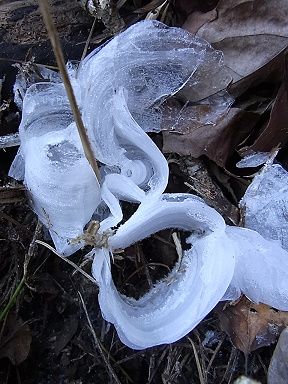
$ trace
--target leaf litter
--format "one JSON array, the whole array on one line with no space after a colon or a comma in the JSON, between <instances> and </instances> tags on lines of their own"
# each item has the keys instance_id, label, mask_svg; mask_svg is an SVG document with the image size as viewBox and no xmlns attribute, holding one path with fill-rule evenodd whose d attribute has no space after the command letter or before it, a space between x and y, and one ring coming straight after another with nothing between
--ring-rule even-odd
<instances>
[{"instance_id":1,"label":"leaf litter","mask_svg":"<svg viewBox=\"0 0 288 384\"><path fill-rule=\"evenodd\" d=\"M229 36L229 33L226 34L224 39L223 46L227 56L229 59L229 54L230 56L229 63L229 67L233 66L232 64L236 65L235 66L232 73L232 76L230 72L230 75L234 78L232 79L236 80L234 87L236 87L236 93L238 98L239 95L237 93L242 92L242 91L241 87L243 86L243 81L245 81L247 77L252 85L251 81L251 77L253 78L254 73L255 75L253 80L254 82L256 78L260 83L266 80L265 75L263 78L263 74L261 70L261 69L265 67L265 68L269 67L269 63L274 60L277 55L281 55L282 50L283 52L282 41L284 45L284 39L283 41L282 37L286 38L285 32L285 28L283 26L283 31L281 30L284 36L283 36L280 34L281 39L278 39L277 35L273 40L275 44L276 41L278 43L273 45L273 50L272 52L272 47L269 47L269 52L262 48L254 51L255 55L255 57L254 55L255 60L249 60L249 55L251 52L250 53L246 53L249 48L251 50L255 45L259 44L260 47L264 47L260 45L266 40L261 40L261 37L257 42L258 36L252 37L254 38L247 38L247 37L248 33L241 35L241 33L239 33L239 30L241 30L241 25L242 27L242 29L247 31L249 32L248 28L247 30L248 21L243 24L243 22L244 16L249 19L249 24L250 24L252 27L253 23L251 16L250 18L247 16L250 15L250 17L252 13L253 7L251 4L244 4L242 7L240 3L252 3L250 2L241 2L237 1L239 2L230 2L230 5L231 9L225 6L224 2L219 2L217 10L221 12L218 13L219 19L220 21L217 22L221 24L222 22L224 26L224 20L227 24L227 15L229 15L229 17L234 17L229 22L232 26L233 24L233 29L235 32L233 35ZM242 128L241 125L241 124L237 123L237 119L234 117L234 121L236 120L236 122L234 122L234 126L236 128L230 129L232 130L228 133L228 137L227 135L223 137L221 132L220 134L219 132L219 137L218 141L214 141L214 152L218 150L219 148L219 154L216 155L216 157L214 153L213 155L213 145L212 143L211 145L210 154L209 156L206 152L205 154L205 147L203 143L201 148L201 141L200 144L200 150L196 151L196 155L192 152L195 151L194 147L198 145L197 139L198 140L196 133L195 136L188 144L184 138L185 136L187 141L187 136L189 133L187 135L187 131L188 129L188 133L190 127L185 127L186 131L185 130L185 135L183 135L183 139L184 139L181 144L178 145L178 151L176 150L166 151L168 152L179 153L180 155L182 154L180 151L182 145L183 148L184 144L186 144L187 143L187 147L188 149L190 145L190 154L189 152L189 148L187 151L185 154L186 155L191 155L194 157L199 157L204 155L204 156L208 157L209 161L211 160L216 162L219 165L225 169L227 167L231 166L231 162L232 164L234 161L234 157L238 157L238 153L242 154L241 149L241 144L246 141L244 140L249 137L252 132L255 138L257 138L257 133L254 132L260 132L260 136L259 136L261 139L261 133L265 132L265 129L263 132L263 118L264 120L264 125L265 123L265 118L266 120L266 124L268 123L267 127L269 127L269 129L267 132L266 138L266 143L268 143L268 148L267 148L264 143L264 150L263 148L263 144L253 149L265 151L270 151L271 149L271 147L269 147L269 139L272 135L272 141L275 140L277 141L277 145L280 141L282 145L285 145L286 144L287 136L286 132L282 130L279 126L279 123L276 119L276 122L273 122L273 126L267 121L267 117L265 115L264 117L260 115L256 109L242 110L239 107L239 111L233 116L237 115L238 112L240 120L241 123L241 116L243 120L242 125ZM259 23L258 27L259 29L257 30L256 31L258 35L260 29L263 28L264 28L265 31L266 26L265 29L263 26L267 25L267 21L263 22L263 20L267 20L264 18L267 16L269 5L267 2L263 2L263 8L261 8L261 12L255 12L256 15L257 13L257 18ZM277 320L279 324L279 320L274 316L274 317L270 314L269 310L265 312L265 310L261 311L256 308L258 314L260 313L259 317L263 317L263 321L264 325L265 323L264 319L269 320L269 316L270 316L271 316L270 321L277 323ZM197 121L196 124L196 128L200 125L204 126L207 131L212 132L213 132L214 129L217 128L217 122L213 125L214 124L206 125L208 124L203 124L203 120L202 122L201 119L197 126ZM244 42L247 42L247 39L248 39L249 43L245 48L245 52L243 52L243 56L241 56L241 59L238 64L235 61L233 61L235 57L239 56L239 52L242 52L242 50ZM202 28L202 30L203 35L205 32L209 38L209 29L208 27L210 23L206 26L205 25L205 19L204 22L199 28L200 32ZM229 131L229 128L232 124L233 126L233 118L230 120L227 118L226 123L224 121L223 125L223 129L225 133L225 126L228 131ZM237 77L238 76L234 76L235 68L241 69L240 72L240 73L242 77L240 83L239 81L239 77L238 80ZM225 188L224 189L220 182L220 189L221 187L227 199L231 201L231 197ZM179 133L178 131L176 135L175 132L172 131L171 135L173 138L174 139L170 141L175 141L175 137L181 137L180 131ZM233 106L227 113L224 113L224 116L221 116L221 119L225 119L227 117L228 117L231 112L234 108ZM214 29L214 32L211 32L211 37L215 31L215 27L216 29L219 27L219 24L217 25L216 23L216 26L211 25L211 30L213 31ZM203 109L203 114L205 117L205 113L207 112L207 107L200 107L199 106L199 110L200 114L201 108ZM231 42L234 38L236 40L238 37L238 40L237 44L233 45L232 47ZM281 92L284 96L285 97L285 87L283 84ZM278 141L277 136L278 135L277 130L279 130L281 136L281 140ZM221 44L221 38L220 40L221 35L219 34L220 35L216 37L220 39L214 43L218 44L217 43ZM275 119L274 117L273 121L279 116L279 112L277 115L277 109L275 109ZM225 146L226 144L226 149L224 149L224 156L221 152L222 146ZM286 120L285 115L282 116L284 116L283 119L278 119L280 120L280 124ZM212 20L211 15L207 15L206 14L207 18L206 20ZM205 195L205 192L198 191L198 195L199 194L203 196ZM239 23L235 22L235 18L237 18L237 14L239 18ZM259 3L255 1L256 2L252 2L255 6L258 5L259 5ZM271 34L275 33L272 27L270 31ZM243 177L243 173L242 173L238 175L239 178ZM247 113L246 117L246 121L244 117L243 119L243 114L244 116L246 112ZM279 97L279 98L283 98L283 96L282 96L280 96L280 87L279 91ZM253 119L253 112L255 116L256 114L255 121ZM165 138L165 135L170 132L166 132L163 134L164 138ZM183 102L180 98L180 105L182 109L181 102L183 103ZM281 7L282 2L279 6L279 9L283 9ZM234 316L237 321L237 316L239 316L239 314ZM279 22L279 17L277 23L281 22L281 18ZM281 103L283 104L281 105L285 105L285 101ZM270 116L270 121L272 118L272 113ZM247 62L248 62L250 66L247 67ZM279 82L279 76L276 80ZM237 91L237 85L239 90L240 88L240 91ZM211 140L213 144L213 140L213 139L211 136ZM239 24L239 29L237 29L236 26L238 26ZM247 327L251 326L251 324L248 324ZM167 366L165 372L170 372L168 371L170 370L167 371ZM276 12L274 8L272 12ZM215 10L211 13L215 14ZM250 62L253 62L253 67L251 67L252 63ZM274 108L277 103L275 101ZM183 121L187 120L184 117ZM205 141L205 138L203 138L202 141ZM165 139L164 140L164 148L165 146ZM178 125L178 130L181 131L179 128L179 126ZM269 28L272 26L268 23L269 24ZM237 104L237 98L236 99L236 106ZM208 28L208 33L206 29L206 28ZM226 33L226 31L225 31L221 33ZM234 48L235 52L234 54L233 50ZM248 87L248 93L249 91L249 85ZM186 177L188 176L184 176L184 180ZM255 305L250 303L249 305ZM255 330L253 328L253 330L255 334ZM264 19L260 20L258 20L262 18ZM238 33L238 35L234 35L237 33ZM188 188L190 187L186 186L188 190ZM276 339L276 337L274 341L275 343ZM260 120L260 125L259 122L259 118ZM222 142L221 139L221 135L222 137ZM257 140L254 142L257 143ZM236 159L239 160L239 157ZM260 24L261 24L261 28L260 28ZM263 51L265 51L265 55L264 53ZM273 81L275 82L275 78ZM240 126L241 128L239 128L239 124ZM237 152L236 154L236 150L237 148ZM263 327L265 328L265 324ZM235 29L234 30L234 25L235 27ZM259 16L260 14L261 16L261 17ZM279 26L279 24L276 25ZM262 49L262 51L261 53L261 49ZM244 86L247 87L247 86L248 85ZM179 102L178 99L177 102ZM250 121L251 119L252 121L252 122ZM249 128L246 127L249 126ZM238 135L239 133L239 136L236 136ZM272 143L275 144L275 142ZM235 321L236 323L238 322L236 321ZM239 16L238 14L239 11ZM193 12L192 15L193 17ZM275 52L274 50L275 47ZM281 82L281 77L280 80ZM241 83L242 80L242 85ZM179 108L178 111L179 113ZM269 113L268 116L269 118ZM219 179L218 182L219 184ZM231 10L232 8L232 12ZM230 38L230 42L229 40ZM248 56L248 60L247 58ZM242 59L243 57L243 61ZM260 62L260 66L259 64ZM257 68L256 66L257 64ZM241 71L242 69L242 73ZM250 115L249 113L250 111ZM250 120L249 118L250 116ZM232 123L231 121L232 119ZM237 131L237 135L236 134ZM229 134L230 132L230 136ZM240 149L239 147L240 145Z\"/></svg>"}]
</instances>

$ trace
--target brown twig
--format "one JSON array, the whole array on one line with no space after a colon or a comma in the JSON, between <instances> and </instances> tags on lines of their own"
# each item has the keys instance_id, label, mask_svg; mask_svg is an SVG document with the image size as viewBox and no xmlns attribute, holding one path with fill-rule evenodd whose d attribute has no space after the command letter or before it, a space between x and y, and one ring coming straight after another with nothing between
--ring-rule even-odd
<instances>
[{"instance_id":1,"label":"brown twig","mask_svg":"<svg viewBox=\"0 0 288 384\"><path fill-rule=\"evenodd\" d=\"M96 280L92 277L70 260L66 258L60 254L51 246L43 241L39 240L36 240L36 244L37 243L45 247L51 251L56 255L59 257L68 264L70 265L76 270L89 280L94 284L97 284Z\"/></svg>"},{"instance_id":2,"label":"brown twig","mask_svg":"<svg viewBox=\"0 0 288 384\"><path fill-rule=\"evenodd\" d=\"M82 144L84 151L85 155L93 170L99 182L100 179L100 175L98 166L82 120L81 116L76 100L70 80L66 69L65 62L59 38L51 13L51 8L48 0L38 0L40 8L48 33L54 53L60 73L62 77L69 101L74 117Z\"/></svg>"},{"instance_id":3,"label":"brown twig","mask_svg":"<svg viewBox=\"0 0 288 384\"><path fill-rule=\"evenodd\" d=\"M88 324L94 340L96 346L103 360L106 365L109 372L113 378L116 384L121 384L120 380L119 379L109 361L107 357L99 340L98 339L94 329L91 322L85 303L82 296L80 292L78 291L82 306L84 310Z\"/></svg>"},{"instance_id":4,"label":"brown twig","mask_svg":"<svg viewBox=\"0 0 288 384\"><path fill-rule=\"evenodd\" d=\"M93 33L96 25L97 19L96 17L95 17L91 28L86 42L83 51L80 61L84 60L84 59L86 56Z\"/></svg>"},{"instance_id":5,"label":"brown twig","mask_svg":"<svg viewBox=\"0 0 288 384\"><path fill-rule=\"evenodd\" d=\"M202 368L200 362L198 354L194 343L192 339L187 336L187 338L191 344L193 351L195 359L198 372L199 380L201 384L205 384L205 382Z\"/></svg>"}]
</instances>

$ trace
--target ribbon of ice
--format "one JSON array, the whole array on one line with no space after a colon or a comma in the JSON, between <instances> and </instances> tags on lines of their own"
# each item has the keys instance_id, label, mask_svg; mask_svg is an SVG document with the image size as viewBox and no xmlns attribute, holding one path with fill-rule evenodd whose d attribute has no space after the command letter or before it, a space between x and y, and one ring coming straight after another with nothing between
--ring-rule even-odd
<instances>
[{"instance_id":1,"label":"ribbon of ice","mask_svg":"<svg viewBox=\"0 0 288 384\"><path fill-rule=\"evenodd\" d=\"M63 87L61 83L37 83L29 88L24 98L22 122L19 128L21 147L10 171L10 175L24 180L35 212L49 230L58 252L68 256L85 244L84 228L91 218L101 221L94 250L93 274L99 285L99 301L104 318L114 324L120 337L125 344L136 349L172 342L182 337L198 324L221 299L237 299L242 291L252 300L270 304L279 309L288 309L288 253L276 243L266 240L256 232L248 229L227 227L222 217L199 198L189 194L164 194L168 179L168 166L166 160L145 131L158 131L161 127L161 103L189 83L190 88L201 86L201 77L207 79L206 65L223 68L222 53L213 50L208 43L178 28L169 28L155 21L147 21L136 24L87 57L78 70L71 71L71 77L84 122L97 159L101 162L102 181L99 185L84 155ZM160 281L146 294L138 300L121 295L114 285L111 274L110 253L119 248L124 248L164 228L177 228L192 232L187 241L191 248L185 251L182 260L177 263L167 278ZM139 203L139 207L131 218L111 232L123 219L120 200ZM227 107L231 101L226 95L224 102Z\"/></svg>"}]
</instances>

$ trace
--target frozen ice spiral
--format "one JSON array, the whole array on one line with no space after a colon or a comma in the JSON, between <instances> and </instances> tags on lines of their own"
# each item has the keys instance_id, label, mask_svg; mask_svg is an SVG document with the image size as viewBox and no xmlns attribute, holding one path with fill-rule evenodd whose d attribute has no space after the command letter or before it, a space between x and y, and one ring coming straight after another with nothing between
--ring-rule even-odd
<instances>
[{"instance_id":1,"label":"frozen ice spiral","mask_svg":"<svg viewBox=\"0 0 288 384\"><path fill-rule=\"evenodd\" d=\"M99 302L104 318L114 324L122 341L131 348L140 349L177 340L194 328L220 300L236 299L243 293L253 300L269 304L279 309L288 310L288 254L280 245L252 230L227 226L220 214L196 196L185 194L164 194L169 174L167 161L146 132L161 130L161 103L189 83L189 93L195 87L194 103L197 95L204 94L196 90L201 82L201 68L219 68L223 66L222 54L216 51L205 41L179 28L170 28L156 21L145 21L136 24L88 56L77 69L70 70L71 79L82 116L95 156L101 163L102 180L100 186L84 155L62 83L40 83L32 85L27 91L24 99L22 121L19 129L21 146L10 171L12 177L24 180L34 211L49 230L57 251L68 256L84 245L84 228L93 217L100 220L99 236L115 229L105 247L95 244L92 272L99 285ZM112 280L110 255L115 249L124 248L165 228L176 228L192 232L187 241L191 246L166 278L157 283L151 290L138 300L120 295ZM140 204L131 218L119 226L123 218L121 201L134 202ZM277 279L277 285L268 277L272 270ZM104 215L100 216L98 206L104 207ZM287 188L282 191L287 202ZM202 64L210 60L208 67ZM225 103L230 100L226 93Z\"/></svg>"}]
</instances>

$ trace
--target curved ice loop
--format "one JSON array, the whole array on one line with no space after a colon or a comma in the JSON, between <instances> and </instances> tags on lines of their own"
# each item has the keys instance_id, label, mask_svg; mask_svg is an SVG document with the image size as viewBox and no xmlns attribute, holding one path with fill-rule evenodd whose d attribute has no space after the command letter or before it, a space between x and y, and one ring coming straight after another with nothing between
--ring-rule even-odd
<instances>
[{"instance_id":1,"label":"curved ice loop","mask_svg":"<svg viewBox=\"0 0 288 384\"><path fill-rule=\"evenodd\" d=\"M257 232L249 229L236 227L227 227L226 231L227 235L234 244L236 259L234 275L230 285L222 300L235 300L239 298L242 291L248 298L257 303L263 303L284 311L288 311L288 252L281 247L277 242L265 239Z\"/></svg>"},{"instance_id":2,"label":"curved ice loop","mask_svg":"<svg viewBox=\"0 0 288 384\"><path fill-rule=\"evenodd\" d=\"M114 128L118 141L126 151L119 171L121 174L109 173L104 178L101 193L102 198L110 209L111 215L101 223L100 231L104 231L111 227L116 226L122 219L122 210L120 206L119 200L123 200L144 203L146 200L157 199L164 191L168 182L169 169L167 161L159 149L133 118L128 108L126 98L128 93L121 87L113 96L113 101L112 116L115 124ZM114 168L104 167L104 172L113 172ZM127 127L129 127L129 135L127 135Z\"/></svg>"},{"instance_id":3,"label":"curved ice loop","mask_svg":"<svg viewBox=\"0 0 288 384\"><path fill-rule=\"evenodd\" d=\"M91 53L83 62L74 78L74 86L82 111L83 120L98 159L105 165L103 174L116 173L126 177L125 192L133 183L145 192L140 201L157 198L164 192L168 181L168 165L163 155L144 131L159 131L161 126L161 104L165 99L182 89L188 81L196 87L200 80L193 81L194 74L207 57L214 62L217 68L223 66L222 53L214 50L207 42L194 36L180 28L170 28L156 21L144 21L134 25L95 52ZM118 183L120 177L116 177L107 182L103 180L102 197L112 213L101 225L100 232L105 230L111 225L116 226L123 217L119 202ZM120 198L125 201L124 190ZM130 191L125 199L129 201Z\"/></svg>"},{"instance_id":4,"label":"curved ice loop","mask_svg":"<svg viewBox=\"0 0 288 384\"><path fill-rule=\"evenodd\" d=\"M206 51L213 49L207 42L192 35L180 28L170 28L156 21L144 21L134 25L116 37L95 54L93 51L84 61L78 71L76 82L83 84L78 99L82 107L82 113L85 125L88 129L89 137L93 145L98 158L101 162L111 166L121 166L125 160L125 149L119 144L115 130L115 122L110 112L113 108L113 96L115 91L122 87L127 88L127 103L129 111L144 131L160 130L161 114L157 112L159 104L166 98L181 89L191 77L205 57ZM130 135L129 127L126 127L126 138Z\"/></svg>"},{"instance_id":5,"label":"curved ice loop","mask_svg":"<svg viewBox=\"0 0 288 384\"><path fill-rule=\"evenodd\" d=\"M91 168L86 159L70 109L63 85L59 84L38 83L31 86L25 96L23 106L23 114L19 130L21 142L21 153L24 163L24 182L30 195L33 209L43 223L49 230L57 251L65 255L70 255L82 246L81 242L70 242L70 240L82 235L84 227L90 219L100 201L99 185ZM13 177L21 166L18 161L10 174Z\"/></svg>"},{"instance_id":6,"label":"curved ice loop","mask_svg":"<svg viewBox=\"0 0 288 384\"><path fill-rule=\"evenodd\" d=\"M105 249L96 249L92 268L93 274L99 285L99 301L102 313L105 319L114 324L121 339L127 346L136 349L141 349L178 340L196 326L220 300L231 280L234 269L234 248L225 233L225 223L221 216L213 209L209 207L200 199L192 195L178 194L164 194L161 198L142 204L130 219L120 227L116 233L109 240L109 245L112 251L118 248L124 248L162 229L169 228L177 228L192 232L187 241L192 247L183 253L182 260L177 263L167 278L159 282L146 294L138 300L119 294L112 280L109 251Z\"/></svg>"}]
</instances>

